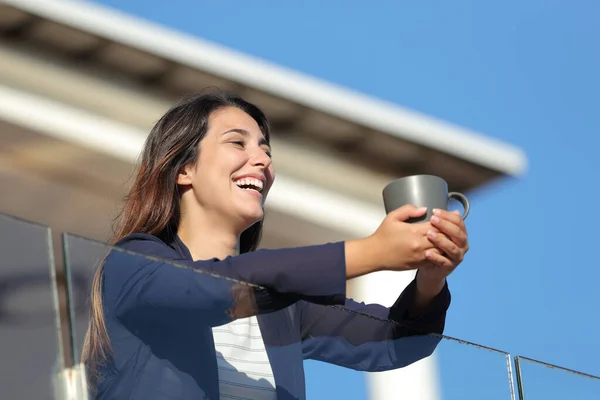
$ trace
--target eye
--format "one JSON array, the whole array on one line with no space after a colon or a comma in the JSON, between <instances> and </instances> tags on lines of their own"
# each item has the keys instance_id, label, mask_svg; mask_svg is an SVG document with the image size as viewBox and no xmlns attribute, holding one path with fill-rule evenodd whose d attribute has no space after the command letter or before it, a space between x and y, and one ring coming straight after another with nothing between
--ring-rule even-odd
<instances>
[{"instance_id":1,"label":"eye","mask_svg":"<svg viewBox=\"0 0 600 400\"><path fill-rule=\"evenodd\" d=\"M271 150L268 148L264 148L263 150L268 157L271 158L272 158Z\"/></svg>"},{"instance_id":2,"label":"eye","mask_svg":"<svg viewBox=\"0 0 600 400\"><path fill-rule=\"evenodd\" d=\"M241 148L244 148L245 146L245 145L244 141L233 141L232 144Z\"/></svg>"}]
</instances>

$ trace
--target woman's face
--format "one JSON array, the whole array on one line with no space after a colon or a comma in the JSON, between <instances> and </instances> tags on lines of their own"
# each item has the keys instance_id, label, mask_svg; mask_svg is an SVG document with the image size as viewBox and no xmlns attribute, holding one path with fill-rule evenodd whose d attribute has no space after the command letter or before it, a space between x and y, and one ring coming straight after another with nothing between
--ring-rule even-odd
<instances>
[{"instance_id":1,"label":"woman's face","mask_svg":"<svg viewBox=\"0 0 600 400\"><path fill-rule=\"evenodd\" d=\"M191 186L196 204L205 216L221 223L225 221L230 222L241 232L263 218L263 204L274 179L274 172L270 156L270 149L256 121L242 110L234 107L226 107L213 112L210 117L207 134L200 144L199 158L196 164L186 167L184 173L179 175L178 184Z\"/></svg>"}]
</instances>

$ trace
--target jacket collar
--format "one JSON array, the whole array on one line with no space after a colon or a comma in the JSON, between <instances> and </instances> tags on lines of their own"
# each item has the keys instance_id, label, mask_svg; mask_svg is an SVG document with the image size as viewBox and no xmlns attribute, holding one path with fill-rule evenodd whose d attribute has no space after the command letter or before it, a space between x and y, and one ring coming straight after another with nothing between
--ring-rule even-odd
<instances>
[{"instance_id":1,"label":"jacket collar","mask_svg":"<svg viewBox=\"0 0 600 400\"><path fill-rule=\"evenodd\" d=\"M179 257L183 260L190 261L194 261L188 248L176 233L170 240L168 240L167 244L176 251Z\"/></svg>"}]
</instances>

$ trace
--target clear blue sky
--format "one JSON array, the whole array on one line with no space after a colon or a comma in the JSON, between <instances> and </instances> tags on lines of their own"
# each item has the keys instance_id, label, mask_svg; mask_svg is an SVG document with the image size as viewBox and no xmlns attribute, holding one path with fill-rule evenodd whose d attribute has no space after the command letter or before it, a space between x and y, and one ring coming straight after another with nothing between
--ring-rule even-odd
<instances>
[{"instance_id":1,"label":"clear blue sky","mask_svg":"<svg viewBox=\"0 0 600 400\"><path fill-rule=\"evenodd\" d=\"M468 221L472 249L462 266L450 278L453 300L445 334L599 375L600 346L596 340L599 320L597 288L600 284L600 213L595 208L600 197L599 130L600 54L598 50L600 3L596 0L518 0L495 1L467 0L418 2L380 1L368 7L364 1L318 1L288 2L257 0L252 2L103 0L98 2L357 90L453 122L523 147L531 164L525 177L517 181L506 181L471 196L473 206ZM344 382L342 394L336 386L337 398L364 398L364 389L357 373L326 369L336 382ZM322 377L323 366L311 364L308 369L309 389L324 392L329 385ZM445 386L461 363L442 363Z\"/></svg>"}]
</instances>

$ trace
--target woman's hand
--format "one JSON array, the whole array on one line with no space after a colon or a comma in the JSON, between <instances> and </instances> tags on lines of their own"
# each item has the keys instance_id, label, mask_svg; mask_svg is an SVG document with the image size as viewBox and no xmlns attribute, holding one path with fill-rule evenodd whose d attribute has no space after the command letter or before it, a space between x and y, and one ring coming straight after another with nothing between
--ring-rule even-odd
<instances>
[{"instance_id":1,"label":"woman's hand","mask_svg":"<svg viewBox=\"0 0 600 400\"><path fill-rule=\"evenodd\" d=\"M428 292L439 292L445 283L445 279L460 263L468 249L468 244L465 226L459 214L441 210L435 212L431 222L413 223L407 223L406 220L423 216L426 212L426 208L418 208L411 205L406 205L389 213L374 234L364 239L346 242L346 275L349 279L373 272L383 270L403 271L419 269L418 279L419 287Z\"/></svg>"},{"instance_id":2,"label":"woman's hand","mask_svg":"<svg viewBox=\"0 0 600 400\"><path fill-rule=\"evenodd\" d=\"M416 269L431 263L426 256L426 252L441 253L428 238L427 233L431 230L438 231L429 222L412 224L404 221L422 216L426 213L426 208L418 208L410 205L406 205L393 211L388 214L374 234L364 239L346 242L346 258L347 278L349 279L376 271L384 270L403 271Z\"/></svg>"},{"instance_id":3,"label":"woman's hand","mask_svg":"<svg viewBox=\"0 0 600 400\"><path fill-rule=\"evenodd\" d=\"M463 260L465 255L469 249L468 237L465 224L458 211L448 212L450 211L435 209L430 223L433 228L427 234L428 239L435 247L438 251L426 250L426 257L431 263L419 269L418 279L422 282L428 282L434 286L438 283L443 285L446 277L452 273Z\"/></svg>"}]
</instances>

